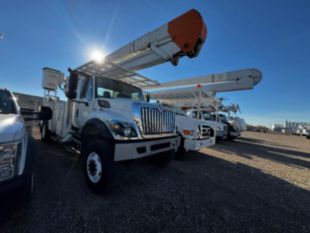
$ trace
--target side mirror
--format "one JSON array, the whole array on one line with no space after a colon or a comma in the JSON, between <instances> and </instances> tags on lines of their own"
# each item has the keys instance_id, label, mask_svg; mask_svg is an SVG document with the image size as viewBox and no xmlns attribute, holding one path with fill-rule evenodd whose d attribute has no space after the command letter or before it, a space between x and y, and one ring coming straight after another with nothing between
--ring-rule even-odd
<instances>
[{"instance_id":1,"label":"side mirror","mask_svg":"<svg viewBox=\"0 0 310 233\"><path fill-rule=\"evenodd\" d=\"M77 94L78 75L78 72L74 71L70 69L68 69L70 73L70 75L67 82L67 85L65 93L66 95L69 99L73 99L76 98Z\"/></svg>"},{"instance_id":2,"label":"side mirror","mask_svg":"<svg viewBox=\"0 0 310 233\"><path fill-rule=\"evenodd\" d=\"M26 116L33 115L35 113L33 109L24 108L20 108L20 111L21 115Z\"/></svg>"},{"instance_id":3,"label":"side mirror","mask_svg":"<svg viewBox=\"0 0 310 233\"><path fill-rule=\"evenodd\" d=\"M146 101L149 102L150 102L150 98L151 100L150 95L148 92L146 95Z\"/></svg>"},{"instance_id":4,"label":"side mirror","mask_svg":"<svg viewBox=\"0 0 310 233\"><path fill-rule=\"evenodd\" d=\"M49 107L41 106L41 110L38 114L39 121L40 120L50 120L52 117L52 111Z\"/></svg>"}]
</instances>

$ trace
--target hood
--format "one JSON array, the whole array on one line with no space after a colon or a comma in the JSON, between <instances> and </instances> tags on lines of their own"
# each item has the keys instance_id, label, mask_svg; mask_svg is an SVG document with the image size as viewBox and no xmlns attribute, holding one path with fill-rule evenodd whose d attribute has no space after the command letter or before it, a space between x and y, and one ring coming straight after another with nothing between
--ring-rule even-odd
<instances>
[{"instance_id":1,"label":"hood","mask_svg":"<svg viewBox=\"0 0 310 233\"><path fill-rule=\"evenodd\" d=\"M0 143L14 141L19 139L20 137L19 133L23 127L24 123L24 122L21 116L20 115L12 114L0 114Z\"/></svg>"},{"instance_id":2,"label":"hood","mask_svg":"<svg viewBox=\"0 0 310 233\"><path fill-rule=\"evenodd\" d=\"M204 121L211 125L217 130L221 131L225 131L225 129L224 129L226 125L227 124L225 124L221 122L212 121L206 120L208 121Z\"/></svg>"},{"instance_id":3,"label":"hood","mask_svg":"<svg viewBox=\"0 0 310 233\"><path fill-rule=\"evenodd\" d=\"M115 112L119 112L125 115L130 114L131 116L133 112L133 108L135 104L139 104L146 106L159 107L159 106L163 107L161 104L157 103L151 103L143 101L136 101L131 99L125 98L118 98L114 99L106 98L101 98L106 101L110 104L110 110Z\"/></svg>"},{"instance_id":4,"label":"hood","mask_svg":"<svg viewBox=\"0 0 310 233\"><path fill-rule=\"evenodd\" d=\"M117 120L127 122L132 122L137 114L138 116L140 112L139 113L140 108L135 108L138 106L143 105L141 106L164 107L157 103L151 103L143 101L135 101L131 99L123 98L109 99L111 98L101 98L97 100L101 99L109 103L110 107L108 108L98 108L99 111L96 111L90 114L89 113L89 118L93 117L102 118L109 121L112 120Z\"/></svg>"},{"instance_id":5,"label":"hood","mask_svg":"<svg viewBox=\"0 0 310 233\"><path fill-rule=\"evenodd\" d=\"M111 110L120 112L125 113L131 113L132 111L132 106L135 101L131 100L132 99L122 98L117 98L115 99L103 99L108 102L109 102L111 109Z\"/></svg>"}]
</instances>

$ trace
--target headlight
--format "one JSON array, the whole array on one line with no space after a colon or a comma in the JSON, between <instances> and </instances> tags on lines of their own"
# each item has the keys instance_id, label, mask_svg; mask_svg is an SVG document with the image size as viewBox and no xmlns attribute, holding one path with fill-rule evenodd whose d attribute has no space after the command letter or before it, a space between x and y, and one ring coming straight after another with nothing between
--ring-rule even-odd
<instances>
[{"instance_id":1,"label":"headlight","mask_svg":"<svg viewBox=\"0 0 310 233\"><path fill-rule=\"evenodd\" d=\"M18 172L19 155L21 152L21 143L9 143L7 144L0 144L0 181L6 180L14 177Z\"/></svg>"},{"instance_id":2,"label":"headlight","mask_svg":"<svg viewBox=\"0 0 310 233\"><path fill-rule=\"evenodd\" d=\"M124 122L114 121L110 121L112 122L109 122L110 127L116 135L123 137L137 137L137 133L135 129L134 130L134 126L128 123Z\"/></svg>"}]
</instances>

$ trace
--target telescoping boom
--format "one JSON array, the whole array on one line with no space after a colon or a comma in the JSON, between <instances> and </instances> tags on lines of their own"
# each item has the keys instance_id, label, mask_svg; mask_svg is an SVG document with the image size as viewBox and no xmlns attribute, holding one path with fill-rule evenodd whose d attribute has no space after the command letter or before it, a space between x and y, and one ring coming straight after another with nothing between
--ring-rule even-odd
<instances>
[{"instance_id":1,"label":"telescoping boom","mask_svg":"<svg viewBox=\"0 0 310 233\"><path fill-rule=\"evenodd\" d=\"M207 29L199 12L195 10L191 10L176 18L156 29L143 35L137 39L131 42L106 56L102 63L91 61L77 68L76 70L91 75L103 75L106 77L130 83L136 86L141 87L159 85L156 81L144 77L135 73L136 71L164 63L170 61L173 65L177 65L180 58L184 56L197 57L207 36Z\"/></svg>"},{"instance_id":2,"label":"telescoping boom","mask_svg":"<svg viewBox=\"0 0 310 233\"><path fill-rule=\"evenodd\" d=\"M217 74L213 74L201 77L193 78L182 79L180 80L162 83L162 84L156 87L144 90L150 93L152 98L160 100L166 102L170 103L183 102L194 102L193 100L197 98L197 92L208 93L215 94L213 93L222 92L235 91L253 89L255 85L259 83L262 78L262 73L257 69L245 69ZM196 88L198 84L199 88Z\"/></svg>"}]
</instances>

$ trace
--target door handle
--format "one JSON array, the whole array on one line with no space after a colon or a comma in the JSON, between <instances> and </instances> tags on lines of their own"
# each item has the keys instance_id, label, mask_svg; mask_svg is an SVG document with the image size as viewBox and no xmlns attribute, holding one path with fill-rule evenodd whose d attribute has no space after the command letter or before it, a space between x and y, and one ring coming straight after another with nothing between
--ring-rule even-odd
<instances>
[{"instance_id":1,"label":"door handle","mask_svg":"<svg viewBox=\"0 0 310 233\"><path fill-rule=\"evenodd\" d=\"M79 109L76 109L76 117L80 116L79 115Z\"/></svg>"}]
</instances>

